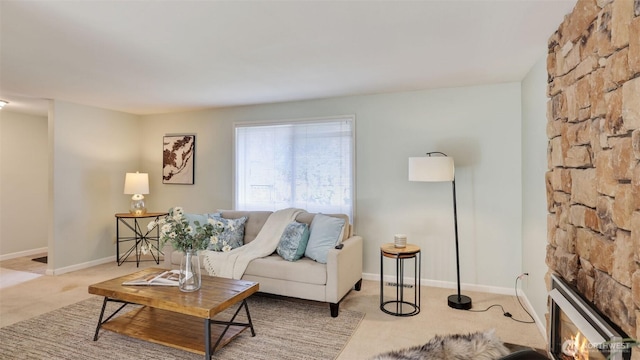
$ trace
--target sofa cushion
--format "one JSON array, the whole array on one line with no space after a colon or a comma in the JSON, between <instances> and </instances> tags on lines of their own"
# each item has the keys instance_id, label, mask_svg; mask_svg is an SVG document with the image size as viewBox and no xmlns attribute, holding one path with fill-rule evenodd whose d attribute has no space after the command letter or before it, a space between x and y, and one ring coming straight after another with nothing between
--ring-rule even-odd
<instances>
[{"instance_id":1,"label":"sofa cushion","mask_svg":"<svg viewBox=\"0 0 640 360\"><path fill-rule=\"evenodd\" d=\"M244 244L248 244L250 242L254 240L257 235L272 212L270 211L247 211L225 210L218 210L222 217L228 219L237 219L242 217L246 217L248 218L245 224Z\"/></svg>"},{"instance_id":2,"label":"sofa cushion","mask_svg":"<svg viewBox=\"0 0 640 360\"><path fill-rule=\"evenodd\" d=\"M329 250L341 242L342 238L341 237L345 223L343 219L333 217L321 214L317 214L313 219L310 228L310 235L306 250L305 249L305 256L323 264L327 262L327 254Z\"/></svg>"},{"instance_id":3,"label":"sofa cushion","mask_svg":"<svg viewBox=\"0 0 640 360\"><path fill-rule=\"evenodd\" d=\"M263 277L310 284L325 285L327 280L327 272L326 265L317 262L305 257L295 262L287 261L277 254L273 254L269 256L252 260L249 264L244 274L246 275Z\"/></svg>"},{"instance_id":4,"label":"sofa cushion","mask_svg":"<svg viewBox=\"0 0 640 360\"><path fill-rule=\"evenodd\" d=\"M221 251L222 247L220 244L228 244L233 249L237 248L244 245L243 238L244 240L245 224L247 217L241 217L237 219L227 219L220 216L213 215L212 219L219 221L223 224L224 228L222 232L218 237L218 244L215 244L209 247L209 250Z\"/></svg>"},{"instance_id":5,"label":"sofa cushion","mask_svg":"<svg viewBox=\"0 0 640 360\"><path fill-rule=\"evenodd\" d=\"M299 260L304 255L309 237L309 228L307 224L296 222L295 221L287 225L281 237L276 250L278 254L286 260L291 261Z\"/></svg>"},{"instance_id":6,"label":"sofa cushion","mask_svg":"<svg viewBox=\"0 0 640 360\"><path fill-rule=\"evenodd\" d=\"M343 241L347 239L351 236L351 227L349 223L349 217L344 214L322 214L324 215L337 218L344 219L345 223L342 233L342 239ZM303 212L297 216L295 220L298 222L305 223L310 226L314 217L318 214L314 213Z\"/></svg>"},{"instance_id":7,"label":"sofa cushion","mask_svg":"<svg viewBox=\"0 0 640 360\"><path fill-rule=\"evenodd\" d=\"M195 230L196 224L195 226L195 221L198 221L201 226L207 224L209 218L209 214L196 214L186 213L185 212L184 217Z\"/></svg>"}]
</instances>

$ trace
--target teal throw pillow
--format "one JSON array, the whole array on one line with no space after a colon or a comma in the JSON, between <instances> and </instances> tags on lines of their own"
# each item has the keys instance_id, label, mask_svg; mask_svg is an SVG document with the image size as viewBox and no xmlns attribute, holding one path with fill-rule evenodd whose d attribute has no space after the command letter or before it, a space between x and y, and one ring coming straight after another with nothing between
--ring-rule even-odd
<instances>
[{"instance_id":1,"label":"teal throw pillow","mask_svg":"<svg viewBox=\"0 0 640 360\"><path fill-rule=\"evenodd\" d=\"M293 222L288 224L281 237L276 250L281 257L288 261L295 261L299 259L304 255L309 238L309 230L308 225L304 223Z\"/></svg>"},{"instance_id":2,"label":"teal throw pillow","mask_svg":"<svg viewBox=\"0 0 640 360\"><path fill-rule=\"evenodd\" d=\"M309 240L304 255L320 263L326 263L328 251L340 243L341 239L342 230L345 224L344 219L332 217L321 214L316 214L311 223Z\"/></svg>"},{"instance_id":3,"label":"teal throw pillow","mask_svg":"<svg viewBox=\"0 0 640 360\"><path fill-rule=\"evenodd\" d=\"M192 214L186 213L185 212L184 217L195 230L196 226L195 221L196 223L197 220L201 227L202 226L206 224L207 224L209 217L205 214Z\"/></svg>"},{"instance_id":4,"label":"teal throw pillow","mask_svg":"<svg viewBox=\"0 0 640 360\"><path fill-rule=\"evenodd\" d=\"M213 214L209 214L209 217L222 223L224 228L222 232L218 237L217 243L211 243L208 249L215 251L223 251L224 246L228 245L232 249L234 249L244 245L244 238L245 224L248 218L249 217L243 217L236 219L230 219L222 218L218 213Z\"/></svg>"}]
</instances>

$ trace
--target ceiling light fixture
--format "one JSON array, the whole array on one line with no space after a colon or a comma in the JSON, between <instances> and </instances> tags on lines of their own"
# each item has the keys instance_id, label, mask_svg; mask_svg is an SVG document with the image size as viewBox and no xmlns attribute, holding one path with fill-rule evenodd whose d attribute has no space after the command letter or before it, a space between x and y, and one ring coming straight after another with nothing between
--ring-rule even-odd
<instances>
[{"instance_id":1,"label":"ceiling light fixture","mask_svg":"<svg viewBox=\"0 0 640 360\"><path fill-rule=\"evenodd\" d=\"M4 100L0 100L0 109L1 109L10 102Z\"/></svg>"}]
</instances>

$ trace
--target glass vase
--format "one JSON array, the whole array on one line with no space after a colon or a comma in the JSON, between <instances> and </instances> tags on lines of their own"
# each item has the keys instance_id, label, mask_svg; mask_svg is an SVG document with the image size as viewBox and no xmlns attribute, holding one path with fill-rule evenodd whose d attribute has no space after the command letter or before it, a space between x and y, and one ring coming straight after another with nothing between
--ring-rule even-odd
<instances>
[{"instance_id":1,"label":"glass vase","mask_svg":"<svg viewBox=\"0 0 640 360\"><path fill-rule=\"evenodd\" d=\"M186 249L181 261L179 279L179 289L184 292L191 292L199 290L201 286L201 269L198 255L196 250L190 249Z\"/></svg>"}]
</instances>

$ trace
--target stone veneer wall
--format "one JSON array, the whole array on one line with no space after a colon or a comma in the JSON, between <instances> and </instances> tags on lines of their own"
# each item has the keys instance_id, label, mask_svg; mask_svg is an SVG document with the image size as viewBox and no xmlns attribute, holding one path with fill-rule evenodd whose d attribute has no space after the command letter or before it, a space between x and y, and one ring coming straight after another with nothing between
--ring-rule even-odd
<instances>
[{"instance_id":1,"label":"stone veneer wall","mask_svg":"<svg viewBox=\"0 0 640 360\"><path fill-rule=\"evenodd\" d=\"M581 293L631 337L640 338L640 0L578 0L573 12L567 15L557 31L549 38L547 63L548 73L548 86L547 133L549 138L548 155L549 170L546 175L548 207L548 244L546 261L550 269L574 284ZM634 359L640 358L637 347L634 351Z\"/></svg>"}]
</instances>

